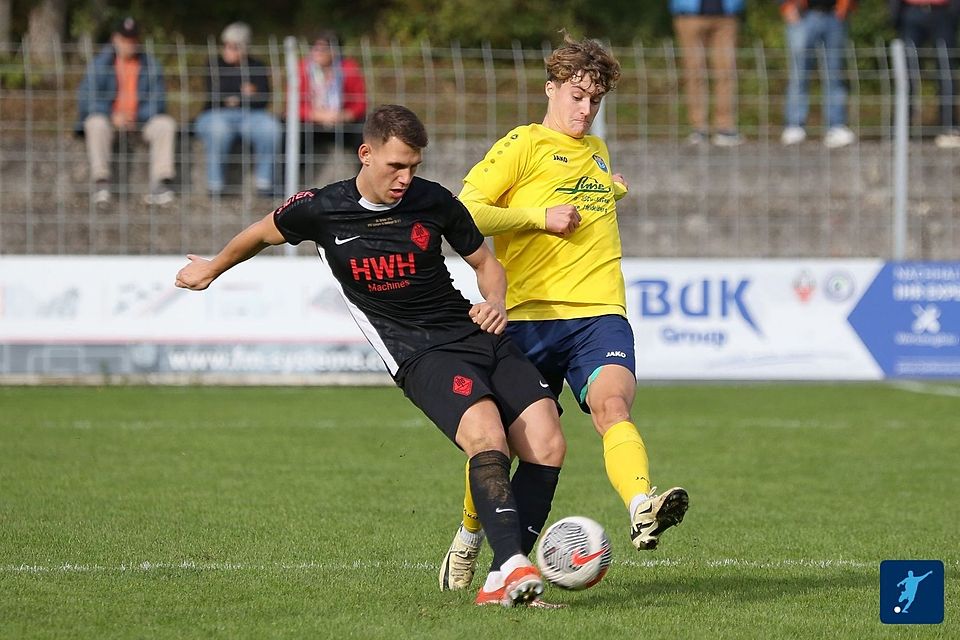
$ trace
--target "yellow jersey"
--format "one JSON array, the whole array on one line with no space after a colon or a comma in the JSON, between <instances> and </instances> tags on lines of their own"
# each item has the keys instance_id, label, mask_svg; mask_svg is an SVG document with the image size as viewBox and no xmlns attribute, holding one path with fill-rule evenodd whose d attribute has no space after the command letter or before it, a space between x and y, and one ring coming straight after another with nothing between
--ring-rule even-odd
<instances>
[{"instance_id":1,"label":"yellow jersey","mask_svg":"<svg viewBox=\"0 0 960 640\"><path fill-rule=\"evenodd\" d=\"M615 203L626 191L622 183L613 183L608 150L601 138L590 135L577 139L538 124L516 127L493 145L484 158L466 176L460 198L470 211L482 233L493 237L496 256L505 267L508 281L507 307L510 320L543 320L580 318L611 314L626 315L625 290L621 266L622 253ZM563 237L545 231L546 209L561 204L574 204L583 220L573 234Z\"/></svg>"}]
</instances>

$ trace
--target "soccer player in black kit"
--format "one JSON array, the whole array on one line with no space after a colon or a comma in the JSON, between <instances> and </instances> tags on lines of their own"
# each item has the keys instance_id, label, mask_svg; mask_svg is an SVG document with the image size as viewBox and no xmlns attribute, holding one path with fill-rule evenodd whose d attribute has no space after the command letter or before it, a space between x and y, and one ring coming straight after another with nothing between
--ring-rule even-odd
<instances>
[{"instance_id":1,"label":"soccer player in black kit","mask_svg":"<svg viewBox=\"0 0 960 640\"><path fill-rule=\"evenodd\" d=\"M444 187L415 176L428 134L413 111L394 104L378 108L367 120L358 154L362 166L356 178L296 194L267 216L240 232L211 260L188 254L189 263L177 273L176 287L203 291L223 272L274 244L315 241L322 263L335 276L349 310L401 389L469 458L469 478L477 510L494 554L491 570L475 604L550 606L542 603L543 579L528 557L547 518L565 451L556 400L536 369L502 333L506 325L504 270L486 245L466 208ZM483 302L472 306L453 285L441 253L441 236L474 268ZM521 460L511 481L511 452Z\"/></svg>"}]
</instances>

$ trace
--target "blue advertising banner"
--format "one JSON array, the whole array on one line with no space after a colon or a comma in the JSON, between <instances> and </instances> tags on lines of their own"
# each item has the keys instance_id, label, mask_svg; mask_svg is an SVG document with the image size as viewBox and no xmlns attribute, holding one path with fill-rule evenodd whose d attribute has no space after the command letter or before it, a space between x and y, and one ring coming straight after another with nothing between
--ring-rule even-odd
<instances>
[{"instance_id":1,"label":"blue advertising banner","mask_svg":"<svg viewBox=\"0 0 960 640\"><path fill-rule=\"evenodd\" d=\"M897 262L885 264L849 315L848 321L883 371L885 377L900 378L960 378L960 262Z\"/></svg>"}]
</instances>

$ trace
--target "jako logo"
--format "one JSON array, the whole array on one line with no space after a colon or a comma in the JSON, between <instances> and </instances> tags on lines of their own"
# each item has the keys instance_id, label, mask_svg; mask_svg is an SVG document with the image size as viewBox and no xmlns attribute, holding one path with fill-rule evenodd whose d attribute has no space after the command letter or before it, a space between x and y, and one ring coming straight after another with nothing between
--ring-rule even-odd
<instances>
[{"instance_id":1,"label":"jako logo","mask_svg":"<svg viewBox=\"0 0 960 640\"><path fill-rule=\"evenodd\" d=\"M605 357L610 357L627 358L626 354L622 351L616 350L618 351L611 351L607 352Z\"/></svg>"},{"instance_id":2,"label":"jako logo","mask_svg":"<svg viewBox=\"0 0 960 640\"><path fill-rule=\"evenodd\" d=\"M553 156L553 160L558 161L565 163L569 163L567 157L558 154L554 154Z\"/></svg>"},{"instance_id":3,"label":"jako logo","mask_svg":"<svg viewBox=\"0 0 960 640\"><path fill-rule=\"evenodd\" d=\"M640 295L640 315L644 318L668 316L675 311L687 318L703 318L718 317L726 319L736 312L757 335L762 335L748 308L744 298L751 281L749 279L731 280L724 278L713 280L706 278L700 281L688 282L678 287L667 280L655 279L634 280L630 285L638 287Z\"/></svg>"}]
</instances>

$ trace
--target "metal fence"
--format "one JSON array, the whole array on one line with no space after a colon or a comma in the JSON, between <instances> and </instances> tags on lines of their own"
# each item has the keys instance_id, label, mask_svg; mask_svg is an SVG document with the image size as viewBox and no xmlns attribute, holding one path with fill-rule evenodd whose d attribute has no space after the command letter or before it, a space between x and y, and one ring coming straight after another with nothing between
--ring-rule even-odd
<instances>
[{"instance_id":1,"label":"metal fence","mask_svg":"<svg viewBox=\"0 0 960 640\"><path fill-rule=\"evenodd\" d=\"M668 43L613 48L625 71L618 89L605 99L602 119L596 125L610 146L615 171L625 174L632 193L618 204L626 256L707 257L892 256L899 241L907 258L956 259L960 231L956 207L960 201L960 150L937 148L931 141L936 112L936 67L923 64L928 52L905 49L905 64L916 76L918 89L913 93L914 124L902 132L903 173L895 173L894 70L887 43L848 48L845 74L849 88L849 120L858 142L833 151L821 145L820 81L811 81L810 140L787 148L779 143L788 64L786 52L757 44L737 50L738 125L747 142L731 148L687 144L678 48ZM93 203L83 140L74 135L77 87L96 46L56 44L44 60L23 46L0 51L0 254L157 254L213 252L244 225L262 216L276 203L256 196L249 173L249 153L241 148L234 193L212 200L205 192L202 144L191 135L191 124L206 100L204 80L219 51L213 39L205 45L145 41L144 48L164 64L169 112L178 122L178 198L164 206L145 205L147 151L135 139L123 141L114 177L119 196L108 207ZM456 45L383 46L364 41L341 52L362 64L370 105L392 102L408 105L422 117L432 138L421 174L458 191L463 176L497 138L516 125L543 119L543 60L550 48L467 48ZM250 52L272 67L274 113L285 114L286 64L290 56L306 55L306 45L297 42L289 51L276 39ZM355 170L351 149L312 158L295 183L298 188L347 177ZM895 237L894 209L900 202L906 215L903 236ZM277 158L277 171L285 171L282 152Z\"/></svg>"}]
</instances>

